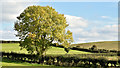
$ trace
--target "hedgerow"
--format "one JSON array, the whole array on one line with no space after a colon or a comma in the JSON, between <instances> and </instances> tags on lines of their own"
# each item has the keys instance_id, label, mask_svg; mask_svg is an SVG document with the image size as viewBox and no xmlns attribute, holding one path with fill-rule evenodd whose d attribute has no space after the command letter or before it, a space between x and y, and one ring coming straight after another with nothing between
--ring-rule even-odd
<instances>
[{"instance_id":1,"label":"hedgerow","mask_svg":"<svg viewBox=\"0 0 120 68\"><path fill-rule=\"evenodd\" d=\"M13 60L19 60L24 62L35 63L41 64L39 63L44 64L52 65L61 66L65 66L69 67L67 66L72 67L72 66L75 67L82 67L80 66L84 67L82 66L87 67L108 67L108 64L111 64L111 66L115 66L115 67L120 65L120 60L116 61L118 60L109 60L105 58L101 57L99 58L95 58L95 55L93 54L92 53L90 57L89 53L87 56L87 54L81 57L80 58L80 54L76 55L75 54L71 55L49 55L38 57L37 55L33 54L25 54L21 53L9 52L11 53L5 52L0 52L2 53L1 57L5 57ZM83 55L82 53L81 55Z\"/></svg>"}]
</instances>

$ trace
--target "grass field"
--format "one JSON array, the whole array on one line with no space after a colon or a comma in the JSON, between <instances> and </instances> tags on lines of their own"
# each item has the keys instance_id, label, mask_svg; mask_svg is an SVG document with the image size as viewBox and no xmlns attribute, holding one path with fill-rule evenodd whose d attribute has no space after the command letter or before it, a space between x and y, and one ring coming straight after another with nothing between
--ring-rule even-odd
<instances>
[{"instance_id":1,"label":"grass field","mask_svg":"<svg viewBox=\"0 0 120 68\"><path fill-rule=\"evenodd\" d=\"M98 42L90 43L78 44L74 44L74 46L85 47L83 48L88 48L95 44L98 48L109 49L117 49L118 47L118 42L116 41L111 41L107 42ZM19 53L26 53L27 55L27 51L25 49L21 50L20 49L19 44L17 43L5 43L1 44L0 45L2 45L2 50L0 50L0 51L11 52L11 51ZM2 66L49 66L47 65L37 64L33 64L17 61L13 61L5 58L1 59L4 60L2 62ZM51 47L51 48L47 50L46 54L66 54L66 53L63 48L53 47ZM68 54L95 54L93 53L85 52L81 51L71 50L70 51ZM116 61L116 57L109 57L109 59L115 59ZM52 67L57 67L55 66L54 66Z\"/></svg>"},{"instance_id":2,"label":"grass field","mask_svg":"<svg viewBox=\"0 0 120 68\"><path fill-rule=\"evenodd\" d=\"M27 51L25 49L21 50L20 49L20 48L18 43L6 43L2 44L2 51L9 52L14 51L12 52L23 53L27 53ZM51 47L51 48L47 50L46 54L66 54L66 53L63 48L53 47ZM69 50L71 51L67 54L92 54L88 52L79 51L73 50Z\"/></svg>"},{"instance_id":3,"label":"grass field","mask_svg":"<svg viewBox=\"0 0 120 68\"><path fill-rule=\"evenodd\" d=\"M89 48L93 46L94 45L96 45L98 49L103 49L114 50L118 50L118 43L120 43L120 41L104 41L100 42L94 42L86 43L74 44L71 46L76 46L82 48Z\"/></svg>"},{"instance_id":4,"label":"grass field","mask_svg":"<svg viewBox=\"0 0 120 68\"><path fill-rule=\"evenodd\" d=\"M27 55L27 51L25 49L21 50L20 49L19 44L17 43L6 43L2 44L2 50L1 51L9 52L14 51L12 52L22 53L26 53ZM47 65L33 64L27 63L23 63L16 61L9 60L4 58L5 59L1 59L4 60L2 62L2 66L45 66ZM51 48L47 50L46 54L66 54L66 53L63 48L53 47L51 47ZM69 50L71 51L67 54L92 54L88 52L79 51L73 50Z\"/></svg>"}]
</instances>

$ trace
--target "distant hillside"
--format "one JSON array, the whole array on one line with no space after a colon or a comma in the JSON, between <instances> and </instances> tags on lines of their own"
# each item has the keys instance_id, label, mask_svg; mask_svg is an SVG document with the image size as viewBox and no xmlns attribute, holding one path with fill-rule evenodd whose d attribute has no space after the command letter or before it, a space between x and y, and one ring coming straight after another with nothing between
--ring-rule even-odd
<instances>
[{"instance_id":1,"label":"distant hillside","mask_svg":"<svg viewBox=\"0 0 120 68\"><path fill-rule=\"evenodd\" d=\"M87 49L93 46L94 45L96 45L98 49L103 49L114 50L118 50L118 42L119 42L120 45L120 41L101 41L103 42L94 42L86 43L76 44L72 44L73 48L75 46L76 47L83 48L87 48ZM120 47L119 45L119 49L120 51Z\"/></svg>"}]
</instances>

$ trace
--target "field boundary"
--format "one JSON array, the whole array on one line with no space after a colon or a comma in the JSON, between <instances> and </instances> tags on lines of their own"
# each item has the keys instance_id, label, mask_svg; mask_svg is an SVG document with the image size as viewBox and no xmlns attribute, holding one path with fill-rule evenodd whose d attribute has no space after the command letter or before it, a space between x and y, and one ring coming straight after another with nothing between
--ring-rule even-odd
<instances>
[{"instance_id":1,"label":"field boundary","mask_svg":"<svg viewBox=\"0 0 120 68\"><path fill-rule=\"evenodd\" d=\"M93 58L91 57L87 58L89 57L85 58L81 58L80 55L48 55L39 57L35 55L20 53L22 54L18 53L12 52L11 53L5 52L1 52L2 54L2 56L0 56L1 57L5 57L9 59L15 60L19 60L24 62L33 63L43 64L52 65L60 66L73 67L81 67L88 66L92 67L90 66L94 67L92 66L97 67L109 67L109 64L111 64L111 67L116 67L120 65L120 60L108 60L104 58Z\"/></svg>"}]
</instances>

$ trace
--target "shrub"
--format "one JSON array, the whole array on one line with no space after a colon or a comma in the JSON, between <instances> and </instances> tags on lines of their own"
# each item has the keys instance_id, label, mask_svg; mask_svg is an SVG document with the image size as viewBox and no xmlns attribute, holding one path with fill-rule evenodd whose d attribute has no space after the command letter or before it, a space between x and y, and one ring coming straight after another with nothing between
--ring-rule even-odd
<instances>
[{"instance_id":1,"label":"shrub","mask_svg":"<svg viewBox=\"0 0 120 68\"><path fill-rule=\"evenodd\" d=\"M110 52L117 53L117 50L110 50Z\"/></svg>"},{"instance_id":2,"label":"shrub","mask_svg":"<svg viewBox=\"0 0 120 68\"><path fill-rule=\"evenodd\" d=\"M90 48L88 49L91 51L96 51L97 50L97 46L95 45L94 45Z\"/></svg>"}]
</instances>

